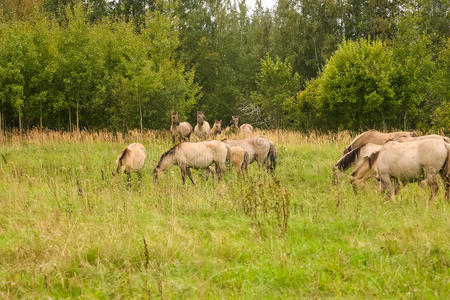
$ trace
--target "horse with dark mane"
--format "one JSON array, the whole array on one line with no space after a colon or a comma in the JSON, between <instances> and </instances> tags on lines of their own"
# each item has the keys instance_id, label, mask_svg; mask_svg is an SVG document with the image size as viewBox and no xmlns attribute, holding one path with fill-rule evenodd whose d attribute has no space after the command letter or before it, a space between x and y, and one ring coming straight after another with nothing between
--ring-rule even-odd
<instances>
[{"instance_id":1,"label":"horse with dark mane","mask_svg":"<svg viewBox=\"0 0 450 300\"><path fill-rule=\"evenodd\" d=\"M395 140L399 138L406 137L417 137L417 133L413 132L402 131L389 133L383 133L376 130L370 130L365 132L364 132L356 137L351 143L344 151L343 154L345 154L360 146L370 143L380 145L386 144L385 143L390 140Z\"/></svg>"}]
</instances>

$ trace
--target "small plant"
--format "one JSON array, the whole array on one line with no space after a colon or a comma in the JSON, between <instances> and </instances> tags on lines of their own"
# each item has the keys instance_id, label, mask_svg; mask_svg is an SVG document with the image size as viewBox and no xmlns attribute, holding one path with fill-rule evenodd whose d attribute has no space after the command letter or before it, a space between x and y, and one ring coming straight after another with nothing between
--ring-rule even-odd
<instances>
[{"instance_id":1,"label":"small plant","mask_svg":"<svg viewBox=\"0 0 450 300\"><path fill-rule=\"evenodd\" d=\"M264 175L256 179L248 178L248 181L240 183L232 194L232 200L235 206L243 211L244 213L252 218L252 223L258 230L259 234L263 237L267 236L269 228L274 229L279 236L284 236L287 230L290 213L290 195L288 190L277 179L272 176Z\"/></svg>"}]
</instances>

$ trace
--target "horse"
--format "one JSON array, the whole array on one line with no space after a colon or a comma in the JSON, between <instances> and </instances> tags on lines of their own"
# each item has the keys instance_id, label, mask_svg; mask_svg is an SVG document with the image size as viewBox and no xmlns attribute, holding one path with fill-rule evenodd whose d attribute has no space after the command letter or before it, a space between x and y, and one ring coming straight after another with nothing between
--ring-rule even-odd
<instances>
[{"instance_id":1,"label":"horse","mask_svg":"<svg viewBox=\"0 0 450 300\"><path fill-rule=\"evenodd\" d=\"M345 154L358 147L370 143L380 145L382 145L389 140L395 140L402 137L417 137L417 134L414 132L409 132L403 131L388 133L383 133L376 130L371 130L364 132L356 137L351 143L344 151L343 154Z\"/></svg>"},{"instance_id":2,"label":"horse","mask_svg":"<svg viewBox=\"0 0 450 300\"><path fill-rule=\"evenodd\" d=\"M253 126L247 123L242 124L239 128L238 124L239 122L239 117L237 116L232 116L232 119L230 123L232 129L233 128L234 128L238 134L244 136L244 137L249 136L252 134L253 130Z\"/></svg>"},{"instance_id":3,"label":"horse","mask_svg":"<svg viewBox=\"0 0 450 300\"><path fill-rule=\"evenodd\" d=\"M405 142L417 140L432 139L439 139L443 140L447 143L450 143L450 138L447 138L449 137L433 134L432 135L428 135L415 137L401 137L395 140L395 141L400 142Z\"/></svg>"},{"instance_id":4,"label":"horse","mask_svg":"<svg viewBox=\"0 0 450 300\"><path fill-rule=\"evenodd\" d=\"M237 140L225 139L221 141L223 142L231 147L235 146L239 146L247 152L249 157L248 164L252 164L255 160L260 168L264 164L268 171L274 171L276 167L276 163L277 153L274 144L269 140L263 137L255 137L253 138L249 138Z\"/></svg>"},{"instance_id":5,"label":"horse","mask_svg":"<svg viewBox=\"0 0 450 300\"><path fill-rule=\"evenodd\" d=\"M163 154L153 171L155 183L159 178L159 177L173 165L178 165L181 171L183 185L185 183L187 174L192 183L195 184L191 173L190 168L202 169L206 169L213 164L215 165L217 175L220 181L222 171L224 171L226 167L226 160L231 160L231 151L229 146L219 141L207 141L196 143L184 142L176 145Z\"/></svg>"},{"instance_id":6,"label":"horse","mask_svg":"<svg viewBox=\"0 0 450 300\"><path fill-rule=\"evenodd\" d=\"M214 139L219 135L222 133L221 124L222 121L220 120L215 120L215 121L211 130L210 131L210 136Z\"/></svg>"},{"instance_id":7,"label":"horse","mask_svg":"<svg viewBox=\"0 0 450 300\"><path fill-rule=\"evenodd\" d=\"M429 201L434 198L439 188L436 176L439 172L444 183L446 198L448 202L450 198L450 144L438 139L419 139L419 140L400 143L401 142L391 141L382 146L379 151L372 153L370 157L365 157L363 161L358 168L354 170L350 176L350 181L354 188L363 185L366 179L374 174L379 178L380 184L379 188L382 193L388 190L387 197L393 199L395 193L399 192L399 181L403 183L424 179L431 190ZM393 185L390 179L393 179Z\"/></svg>"},{"instance_id":8,"label":"horse","mask_svg":"<svg viewBox=\"0 0 450 300\"><path fill-rule=\"evenodd\" d=\"M231 153L231 162L234 168L236 169L238 176L243 175L247 175L248 173L249 156L247 151L245 151L242 147L236 146L232 146L234 147L230 147ZM214 165L211 165L207 170L206 168L204 173L207 179L208 179L211 172L214 175L216 173L216 169Z\"/></svg>"},{"instance_id":9,"label":"horse","mask_svg":"<svg viewBox=\"0 0 450 300\"><path fill-rule=\"evenodd\" d=\"M146 149L142 144L138 143L133 143L124 148L119 155L116 160L116 174L119 174L120 171L123 171L127 176L128 185L131 186L131 171L135 171L141 181L142 176L140 171L144 165L146 157Z\"/></svg>"},{"instance_id":10,"label":"horse","mask_svg":"<svg viewBox=\"0 0 450 300\"><path fill-rule=\"evenodd\" d=\"M205 117L203 112L199 111L198 113L197 111L197 123L194 129L194 133L202 140L206 140L209 138L210 132L210 126L208 122L204 120Z\"/></svg>"},{"instance_id":11,"label":"horse","mask_svg":"<svg viewBox=\"0 0 450 300\"><path fill-rule=\"evenodd\" d=\"M246 175L248 172L249 156L248 152L243 149L242 147L238 146L232 146L234 147L230 147L231 151L231 161L233 166L237 171L238 175Z\"/></svg>"},{"instance_id":12,"label":"horse","mask_svg":"<svg viewBox=\"0 0 450 300\"><path fill-rule=\"evenodd\" d=\"M358 147L354 149L347 153L342 157L339 160L333 167L333 184L337 184L338 176L338 171L343 172L355 164L355 168L358 168L364 157L368 157L373 153L380 150L382 146L376 144L368 143Z\"/></svg>"},{"instance_id":13,"label":"horse","mask_svg":"<svg viewBox=\"0 0 450 300\"><path fill-rule=\"evenodd\" d=\"M188 141L189 141L191 133L192 133L192 127L190 123L186 122L179 122L178 113L179 112L172 112L171 119L171 125L170 130L172 135L172 139L175 144L175 139L178 138L179 142Z\"/></svg>"}]
</instances>

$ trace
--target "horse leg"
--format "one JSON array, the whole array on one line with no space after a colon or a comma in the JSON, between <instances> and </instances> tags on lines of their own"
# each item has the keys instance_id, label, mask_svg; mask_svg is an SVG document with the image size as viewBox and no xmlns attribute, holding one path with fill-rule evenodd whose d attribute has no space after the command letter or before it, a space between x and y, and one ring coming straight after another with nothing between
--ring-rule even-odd
<instances>
[{"instance_id":1,"label":"horse leg","mask_svg":"<svg viewBox=\"0 0 450 300\"><path fill-rule=\"evenodd\" d=\"M190 180L191 180L192 184L196 185L195 184L195 182L194 181L189 167L187 168L186 169L186 170Z\"/></svg>"},{"instance_id":2,"label":"horse leg","mask_svg":"<svg viewBox=\"0 0 450 300\"><path fill-rule=\"evenodd\" d=\"M140 171L137 171L138 178L140 185L142 182L142 175Z\"/></svg>"},{"instance_id":3,"label":"horse leg","mask_svg":"<svg viewBox=\"0 0 450 300\"><path fill-rule=\"evenodd\" d=\"M394 198L394 193L392 184L391 179L389 175L383 175L385 176L380 176L380 179L382 183L384 190L387 190L386 198L393 200Z\"/></svg>"},{"instance_id":4,"label":"horse leg","mask_svg":"<svg viewBox=\"0 0 450 300\"><path fill-rule=\"evenodd\" d=\"M399 192L400 188L400 184L398 179L397 178L393 178L394 190L395 195L397 195Z\"/></svg>"},{"instance_id":5,"label":"horse leg","mask_svg":"<svg viewBox=\"0 0 450 300\"><path fill-rule=\"evenodd\" d=\"M431 190L429 201L432 201L439 189L439 187L436 179L436 175L434 174L427 174L426 179L427 184L430 188Z\"/></svg>"},{"instance_id":6,"label":"horse leg","mask_svg":"<svg viewBox=\"0 0 450 300\"><path fill-rule=\"evenodd\" d=\"M185 184L186 178L186 169L185 167L181 167L180 165L180 167L182 178L183 185Z\"/></svg>"},{"instance_id":7,"label":"horse leg","mask_svg":"<svg viewBox=\"0 0 450 300\"><path fill-rule=\"evenodd\" d=\"M216 161L215 163L215 167L218 180L219 181L221 180L222 176L222 170L223 170L225 166L221 167L223 166L220 166Z\"/></svg>"},{"instance_id":8,"label":"horse leg","mask_svg":"<svg viewBox=\"0 0 450 300\"><path fill-rule=\"evenodd\" d=\"M131 175L130 171L128 171L126 170L125 172L127 176L127 183L128 187L131 187Z\"/></svg>"}]
</instances>

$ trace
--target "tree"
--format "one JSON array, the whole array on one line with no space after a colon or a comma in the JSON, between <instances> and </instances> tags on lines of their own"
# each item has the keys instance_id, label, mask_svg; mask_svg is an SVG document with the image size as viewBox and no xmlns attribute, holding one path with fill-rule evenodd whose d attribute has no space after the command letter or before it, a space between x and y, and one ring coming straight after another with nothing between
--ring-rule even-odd
<instances>
[{"instance_id":1,"label":"tree","mask_svg":"<svg viewBox=\"0 0 450 300\"><path fill-rule=\"evenodd\" d=\"M288 99L295 96L299 88L300 78L298 74L293 72L292 67L287 61L282 62L279 57L276 57L275 62L269 55L265 59L261 60L261 70L257 77L257 92L252 94L252 102L261 108L263 115L267 120L268 125L273 128L282 128L284 125L282 121L287 111L284 109Z\"/></svg>"},{"instance_id":2,"label":"tree","mask_svg":"<svg viewBox=\"0 0 450 300\"><path fill-rule=\"evenodd\" d=\"M320 78L320 96L324 115L330 122L331 128L359 130L365 128L379 128L385 126L392 126L397 114L394 98L394 90L391 84L394 73L392 51L379 41L373 43L365 39L358 42L344 41L325 66Z\"/></svg>"}]
</instances>

